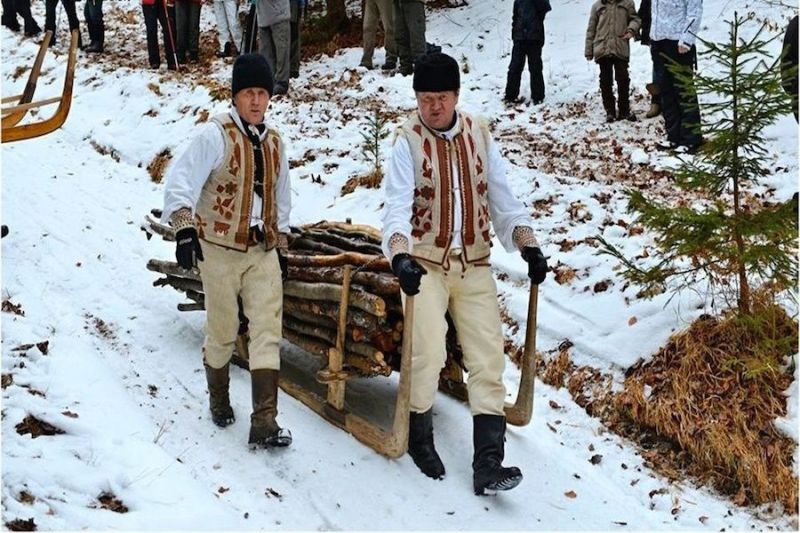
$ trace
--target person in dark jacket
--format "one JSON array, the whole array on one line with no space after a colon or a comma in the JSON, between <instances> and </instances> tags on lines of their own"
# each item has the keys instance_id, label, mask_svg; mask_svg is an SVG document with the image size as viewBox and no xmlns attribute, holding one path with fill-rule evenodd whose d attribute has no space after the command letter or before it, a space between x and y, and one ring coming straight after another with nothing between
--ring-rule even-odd
<instances>
[{"instance_id":1,"label":"person in dark jacket","mask_svg":"<svg viewBox=\"0 0 800 533\"><path fill-rule=\"evenodd\" d=\"M31 14L30 0L2 0L2 6L3 10L2 17L2 24L13 31L20 31L21 28L16 16L19 15L23 18L25 36L31 37L41 33L41 28Z\"/></svg>"},{"instance_id":2,"label":"person in dark jacket","mask_svg":"<svg viewBox=\"0 0 800 533\"><path fill-rule=\"evenodd\" d=\"M299 77L300 58L302 21L309 0L291 0L290 7L290 78L295 78Z\"/></svg>"},{"instance_id":3,"label":"person in dark jacket","mask_svg":"<svg viewBox=\"0 0 800 533\"><path fill-rule=\"evenodd\" d=\"M798 65L798 17L796 14L790 21L787 27L783 43L782 76L782 83L784 90L792 96L793 100L793 114L798 121L798 73L797 69Z\"/></svg>"},{"instance_id":4,"label":"person in dark jacket","mask_svg":"<svg viewBox=\"0 0 800 533\"><path fill-rule=\"evenodd\" d=\"M663 71L665 67L662 58L652 52L650 37L651 17L651 0L642 0L638 12L641 22L641 44L648 47L650 50L652 65L652 81L646 87L651 96L651 102L649 110L645 114L645 118L653 118L661 114L661 105L660 94L661 80L663 76Z\"/></svg>"},{"instance_id":5,"label":"person in dark jacket","mask_svg":"<svg viewBox=\"0 0 800 533\"><path fill-rule=\"evenodd\" d=\"M46 0L45 7L45 31L52 31L53 35L48 46L54 46L56 43L56 9L59 0ZM63 6L67 16L70 32L75 29L79 29L79 20L76 13L75 0L60 0ZM79 36L78 47L83 50L82 38L79 31Z\"/></svg>"},{"instance_id":6,"label":"person in dark jacket","mask_svg":"<svg viewBox=\"0 0 800 533\"><path fill-rule=\"evenodd\" d=\"M544 22L546 14L552 9L549 0L515 0L513 8L512 29L512 38L513 42L512 55L508 70L504 100L508 103L516 102L519 94L521 77L527 59L530 77L531 97L534 104L539 104L544 100L545 90L542 68L542 49L545 41Z\"/></svg>"},{"instance_id":7,"label":"person in dark jacket","mask_svg":"<svg viewBox=\"0 0 800 533\"><path fill-rule=\"evenodd\" d=\"M85 19L88 29L90 39L90 43L86 49L87 53L102 53L104 49L104 29L105 29L103 17L103 0L86 0L84 8L84 13Z\"/></svg>"}]
</instances>

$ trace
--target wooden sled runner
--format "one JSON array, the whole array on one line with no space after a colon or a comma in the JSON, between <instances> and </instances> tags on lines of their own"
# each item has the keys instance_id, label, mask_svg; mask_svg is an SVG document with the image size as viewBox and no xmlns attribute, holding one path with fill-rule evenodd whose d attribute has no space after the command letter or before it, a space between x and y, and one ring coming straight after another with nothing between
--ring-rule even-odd
<instances>
[{"instance_id":1,"label":"wooden sled runner","mask_svg":"<svg viewBox=\"0 0 800 533\"><path fill-rule=\"evenodd\" d=\"M48 30L42 42L24 90L22 94L3 98L2 102L4 106L9 103L13 105L2 108L2 142L10 142L28 139L48 134L62 126L68 116L71 105L75 69L77 58L78 30L72 30L67 67L64 84L61 96L32 102L43 60L53 34ZM40 121L19 125L31 109L35 109L57 103L57 110L48 118Z\"/></svg>"},{"instance_id":2,"label":"wooden sled runner","mask_svg":"<svg viewBox=\"0 0 800 533\"><path fill-rule=\"evenodd\" d=\"M341 223L322 222L292 229L294 236L288 255L289 279L284 285L283 337L306 352L319 356L323 367L305 368L305 376L294 376L287 364L289 354L282 352L281 388L330 422L381 454L390 457L402 456L407 448L411 378L410 374L413 297L408 297L401 308L399 286L379 248L380 237L374 228ZM507 421L515 425L526 425L531 421L535 372L535 336L538 287L532 286L525 349L522 357L520 386L514 404L506 404ZM360 409L352 409L345 403L345 392L352 393L360 386L383 384L376 380L361 380L356 378L386 376L394 372L399 373L394 392L379 401L387 407L394 405L390 423L378 422ZM205 308L201 281L196 271L185 271L172 262L151 260L147 269L166 275L153 285L168 285L186 294L194 302L178 305L181 310L201 310ZM462 400L468 399L462 370L457 362L459 349L452 329L448 345L448 362L440 377L440 390ZM150 236L155 233L167 240L174 240L173 229L158 222L159 212L154 212L141 227ZM247 367L247 318L240 315L241 327L234 362Z\"/></svg>"}]
</instances>

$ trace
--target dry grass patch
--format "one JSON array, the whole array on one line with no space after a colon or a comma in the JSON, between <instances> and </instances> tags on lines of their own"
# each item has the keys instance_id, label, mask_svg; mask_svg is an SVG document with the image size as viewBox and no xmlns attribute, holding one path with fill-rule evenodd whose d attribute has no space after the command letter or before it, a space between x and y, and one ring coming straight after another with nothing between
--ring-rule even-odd
<instances>
[{"instance_id":1,"label":"dry grass patch","mask_svg":"<svg viewBox=\"0 0 800 533\"><path fill-rule=\"evenodd\" d=\"M169 148L166 148L155 156L151 162L147 165L147 170L151 178L154 183L161 183L165 171L173 156Z\"/></svg>"},{"instance_id":2,"label":"dry grass patch","mask_svg":"<svg viewBox=\"0 0 800 533\"><path fill-rule=\"evenodd\" d=\"M371 189L375 189L380 188L383 178L383 172L380 170L374 170L365 174L350 178L342 187L341 192L341 196L349 194L353 192L359 187L363 187Z\"/></svg>"},{"instance_id":3,"label":"dry grass patch","mask_svg":"<svg viewBox=\"0 0 800 533\"><path fill-rule=\"evenodd\" d=\"M784 359L796 351L797 323L779 306L761 300L753 313L760 319L743 319L731 314L718 318L703 315L686 330L676 335L646 364L637 364L628 371L624 389L614 400L617 413L641 426L673 441L689 454L688 472L733 498L740 505L780 502L788 512L797 513L798 481L792 471L792 455L798 443L780 433L774 425L775 418L786 416L786 398L783 393L792 382L792 371L783 367Z\"/></svg>"}]
</instances>

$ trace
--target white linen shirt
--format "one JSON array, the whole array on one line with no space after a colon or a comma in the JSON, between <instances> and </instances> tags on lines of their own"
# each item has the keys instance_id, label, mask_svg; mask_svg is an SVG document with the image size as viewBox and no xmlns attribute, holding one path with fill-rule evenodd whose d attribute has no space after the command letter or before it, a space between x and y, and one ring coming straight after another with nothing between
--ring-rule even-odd
<instances>
[{"instance_id":1,"label":"white linen shirt","mask_svg":"<svg viewBox=\"0 0 800 533\"><path fill-rule=\"evenodd\" d=\"M409 253L413 247L411 220L415 186L415 173L409 145L405 137L397 136L391 155L385 185L386 198L383 215L382 249L386 257L391 259L389 241L392 235L397 234L405 236L409 244ZM506 164L494 141L490 140L488 147L487 191L491 222L498 239L505 249L510 252L517 249L513 239L513 229L518 226L532 226L532 219L525 207L513 194L506 180ZM452 160L452 190L454 222L451 248L461 247L462 208L461 203L459 170L455 160ZM458 133L460 117L453 127L445 132L434 132L449 141Z\"/></svg>"},{"instance_id":2,"label":"white linen shirt","mask_svg":"<svg viewBox=\"0 0 800 533\"><path fill-rule=\"evenodd\" d=\"M222 165L225 151L225 142L222 131L217 124L210 122L203 126L198 136L194 138L180 156L175 159L166 172L164 199L164 207L161 219L163 223L168 223L171 215L182 208L189 208L194 216L197 203L204 185L212 173ZM276 187L277 230L284 234L290 232L289 221L291 209L291 191L288 161L282 139L281 142L281 162ZM251 226L263 227L261 216L263 200L254 193L251 214ZM228 112L240 130L244 131L243 124L234 107ZM265 138L268 128L258 135L261 141Z\"/></svg>"},{"instance_id":3,"label":"white linen shirt","mask_svg":"<svg viewBox=\"0 0 800 533\"><path fill-rule=\"evenodd\" d=\"M683 45L690 48L695 42L700 26L702 14L702 0L652 0L651 7L651 20L650 37L651 41L670 40L678 41L678 46Z\"/></svg>"}]
</instances>

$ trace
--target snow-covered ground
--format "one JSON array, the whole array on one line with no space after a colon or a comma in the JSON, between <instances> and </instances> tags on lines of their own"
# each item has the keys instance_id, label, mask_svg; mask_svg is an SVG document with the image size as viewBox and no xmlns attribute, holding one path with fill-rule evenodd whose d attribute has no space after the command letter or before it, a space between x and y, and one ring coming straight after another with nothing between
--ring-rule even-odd
<instances>
[{"instance_id":1,"label":"snow-covered ground","mask_svg":"<svg viewBox=\"0 0 800 533\"><path fill-rule=\"evenodd\" d=\"M231 64L216 59L211 76L148 71L139 1L117 0L110 8L106 46L140 68L113 69L113 59L80 56L71 113L64 127L49 136L2 146L2 220L12 231L2 242L2 299L9 302L2 315L2 522L33 518L39 530L68 529L367 529L692 530L797 529L797 518L772 509L744 509L691 482L673 484L649 470L633 446L607 431L573 402L568 393L537 382L534 419L528 427L508 429L507 463L521 466L526 480L514 491L480 499L471 492L471 421L467 407L440 395L435 408L436 442L449 473L443 482L423 478L409 458L384 459L283 393L280 397L281 420L295 435L293 447L275 452L248 452L249 376L241 369L232 370L231 392L237 423L221 431L210 422L201 356L203 314L177 312L180 294L151 286L155 276L143 267L149 258L172 258L173 246L158 239L146 240L139 227L144 215L162 203L162 185L153 183L145 168L161 150L181 151L206 115L226 110L227 102L211 100L213 79L227 87ZM558 1L548 18L544 65L547 95L544 105L507 109L500 103L511 46L509 29L512 0L472 1L469 6L429 14L428 37L469 67L462 77L461 106L492 119L495 136L509 159L509 183L535 213L538 235L551 264L575 271L576 278L560 285L552 277L540 288L538 348L547 353L569 338L573 360L615 374L659 348L669 335L702 312L700 296L689 292L667 303L668 295L642 301L616 277L614 260L597 254L588 237L601 233L634 256L649 244L648 237L629 230L623 188L655 180L669 160L651 149L660 134L660 120L605 125L597 87L597 67L583 58L583 34L591 2ZM397 125L415 104L410 79L357 68L361 49L348 49L303 65L291 95L272 102L268 119L282 131L293 165L293 224L346 219L379 227L382 192L363 188L341 197L340 188L350 177L370 170L359 151L365 119L377 105ZM493 257L502 302L513 322L506 334L519 345L524 338L527 285L523 260L495 245ZM768 130L776 171L764 186L778 200L787 200L797 188L797 125L789 115ZM706 2L702 35L714 40L725 36L724 18L751 10L783 27L789 10L759 2L711 0ZM20 94L27 76L16 67L31 64L38 45L2 28L2 94ZM66 33L63 28L58 48L46 58L36 98L60 94L66 60ZM634 110L643 115L650 62L646 48L634 44L631 65ZM33 439L14 429L30 414L65 432ZM98 497L111 492L130 510L125 514L102 509ZM788 392L792 407L783 427L797 428L797 383ZM359 385L387 401L386 386L377 380ZM509 365L506 384L515 392L519 374ZM213 25L212 9L203 8L203 28ZM36 2L33 11L43 21L43 2ZM47 341L46 348L22 346ZM526 73L522 93L529 96Z\"/></svg>"}]
</instances>

